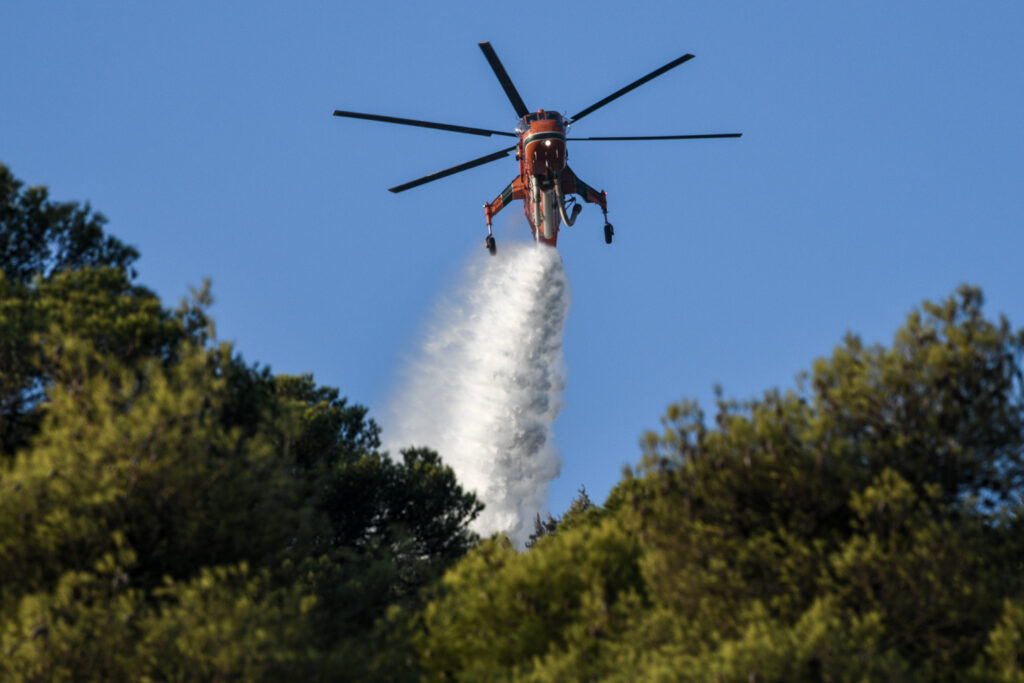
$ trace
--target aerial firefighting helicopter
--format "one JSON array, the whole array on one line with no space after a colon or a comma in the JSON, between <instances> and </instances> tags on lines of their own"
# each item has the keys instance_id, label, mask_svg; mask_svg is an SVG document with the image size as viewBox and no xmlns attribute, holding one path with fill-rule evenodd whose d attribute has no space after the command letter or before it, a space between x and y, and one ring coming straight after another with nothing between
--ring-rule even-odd
<instances>
[{"instance_id":1,"label":"aerial firefighting helicopter","mask_svg":"<svg viewBox=\"0 0 1024 683\"><path fill-rule=\"evenodd\" d=\"M520 138L516 145L391 188L391 192L398 193L506 157L514 150L520 166L519 175L492 201L484 205L488 231L484 245L493 256L496 252L496 243L492 230L492 218L513 200L521 199L535 240L553 246L557 243L560 220L572 227L582 208L571 195L579 195L584 201L599 205L604 215L604 235L606 243L611 244L614 229L607 219L607 196L605 192L595 190L580 179L567 164L566 141L668 140L714 138L739 138L741 133L568 138L565 134L571 124L658 76L692 59L695 55L685 54L620 89L568 118L555 111L538 110L533 113L527 108L490 43L481 41L480 47L520 119L514 132L501 131L372 114L335 110L334 116L354 118L429 128L483 136L499 135Z\"/></svg>"}]
</instances>

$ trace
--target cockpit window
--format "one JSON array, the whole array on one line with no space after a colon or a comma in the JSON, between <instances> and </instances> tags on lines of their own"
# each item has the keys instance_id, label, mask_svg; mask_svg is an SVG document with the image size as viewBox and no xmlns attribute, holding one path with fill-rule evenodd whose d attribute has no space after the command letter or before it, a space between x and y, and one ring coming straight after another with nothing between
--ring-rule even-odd
<instances>
[{"instance_id":1,"label":"cockpit window","mask_svg":"<svg viewBox=\"0 0 1024 683\"><path fill-rule=\"evenodd\" d=\"M544 112L542 113L534 113L528 114L525 118L525 122L530 123L540 120L561 120L561 115L557 112Z\"/></svg>"}]
</instances>

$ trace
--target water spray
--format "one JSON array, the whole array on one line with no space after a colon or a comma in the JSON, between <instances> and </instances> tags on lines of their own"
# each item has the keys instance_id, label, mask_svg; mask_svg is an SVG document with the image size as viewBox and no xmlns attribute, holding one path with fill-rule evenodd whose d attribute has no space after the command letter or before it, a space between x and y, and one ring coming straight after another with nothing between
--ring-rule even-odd
<instances>
[{"instance_id":1,"label":"water spray","mask_svg":"<svg viewBox=\"0 0 1024 683\"><path fill-rule=\"evenodd\" d=\"M560 459L553 440L552 424L561 407L560 396L566 382L562 346L563 330L569 306L569 287L558 250L542 244L510 245L495 257L472 261L460 290L441 304L420 355L409 367L403 389L392 403L385 433L390 451L409 446L428 446L438 451L464 487L475 492L487 506L473 527L484 536L505 531L521 548L532 530L533 519L544 507L549 482L559 474Z\"/></svg>"}]
</instances>

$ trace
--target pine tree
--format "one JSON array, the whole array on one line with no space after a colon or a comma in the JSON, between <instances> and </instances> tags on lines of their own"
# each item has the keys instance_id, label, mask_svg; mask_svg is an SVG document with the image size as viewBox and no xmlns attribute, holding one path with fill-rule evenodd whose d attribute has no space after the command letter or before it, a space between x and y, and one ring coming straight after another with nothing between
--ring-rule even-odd
<instances>
[{"instance_id":1,"label":"pine tree","mask_svg":"<svg viewBox=\"0 0 1024 683\"><path fill-rule=\"evenodd\" d=\"M208 284L176 311L167 310L153 294L132 282L135 251L102 232L103 218L75 204L53 204L43 188L26 189L0 166L0 258L0 490L0 680L234 680L334 679L342 666L354 677L368 677L379 662L365 650L368 641L408 647L375 627L392 605L418 606L419 592L477 541L467 527L481 507L434 451L412 448L395 459L380 451L380 430L363 406L349 403L336 389L317 385L311 376L275 376L266 368L246 364L230 345L217 343L206 310L211 300Z\"/></svg>"}]
</instances>

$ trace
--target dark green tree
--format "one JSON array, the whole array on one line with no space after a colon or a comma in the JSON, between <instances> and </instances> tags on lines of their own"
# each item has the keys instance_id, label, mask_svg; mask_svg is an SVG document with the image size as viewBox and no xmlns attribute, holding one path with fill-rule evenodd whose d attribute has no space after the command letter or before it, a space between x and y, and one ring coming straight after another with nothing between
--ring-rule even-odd
<instances>
[{"instance_id":1,"label":"dark green tree","mask_svg":"<svg viewBox=\"0 0 1024 683\"><path fill-rule=\"evenodd\" d=\"M105 217L76 202L55 202L49 199L48 190L41 186L26 188L4 164L0 163L0 268L11 282L30 284L38 277L47 278L57 272L83 268L104 266L122 270L134 278L131 266L138 257L136 250L104 232Z\"/></svg>"},{"instance_id":2,"label":"dark green tree","mask_svg":"<svg viewBox=\"0 0 1024 683\"><path fill-rule=\"evenodd\" d=\"M176 314L165 309L151 291L132 283L138 251L103 232L104 217L75 202L60 203L50 200L45 187L26 188L0 163L0 455L9 457L26 445L39 428L41 414L38 408L47 387L54 382L59 348L53 341L69 330L98 349L130 362L156 356L168 359L185 337L204 335L209 324L201 306L185 306ZM196 299L201 303L204 295L201 291Z\"/></svg>"},{"instance_id":3,"label":"dark green tree","mask_svg":"<svg viewBox=\"0 0 1024 683\"><path fill-rule=\"evenodd\" d=\"M596 507L593 503L586 491L585 486L580 486L577 495L571 503L569 508L562 518L557 518L549 513L543 521L538 512L535 521L535 530L530 534L525 546L530 549L541 538L553 534L560 528L571 526L579 522L587 512Z\"/></svg>"},{"instance_id":4,"label":"dark green tree","mask_svg":"<svg viewBox=\"0 0 1024 683\"><path fill-rule=\"evenodd\" d=\"M274 376L269 369L247 365L229 345L216 343L206 309L211 299L207 285L177 311L168 311L152 293L132 283L128 267L137 254L101 232L102 219L75 205L50 204L43 189L24 190L3 168L7 191L2 238L8 253L0 277L0 444L0 631L0 680L142 679L279 680L296 677L333 681L342 668L354 678L369 676L376 661L364 651L369 638L388 639L373 627L391 605L416 606L419 592L477 540L467 527L481 507L432 450L412 449L394 460L380 450L380 431L363 406L349 404L335 388L318 386L311 376Z\"/></svg>"}]
</instances>

